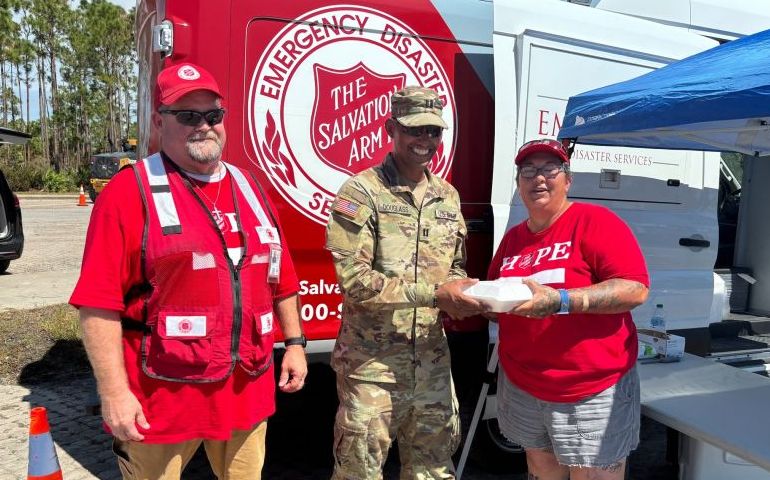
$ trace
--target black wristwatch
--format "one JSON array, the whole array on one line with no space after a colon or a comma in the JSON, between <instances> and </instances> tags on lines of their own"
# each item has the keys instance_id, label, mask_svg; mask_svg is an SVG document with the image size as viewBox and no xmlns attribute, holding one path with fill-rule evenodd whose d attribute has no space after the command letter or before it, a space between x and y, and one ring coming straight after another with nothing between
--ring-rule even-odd
<instances>
[{"instance_id":1,"label":"black wristwatch","mask_svg":"<svg viewBox=\"0 0 770 480\"><path fill-rule=\"evenodd\" d=\"M284 340L284 344L286 347L294 345L300 345L303 347L301 348L306 348L307 344L307 340L304 334L302 334L298 337L294 337L288 338Z\"/></svg>"}]
</instances>

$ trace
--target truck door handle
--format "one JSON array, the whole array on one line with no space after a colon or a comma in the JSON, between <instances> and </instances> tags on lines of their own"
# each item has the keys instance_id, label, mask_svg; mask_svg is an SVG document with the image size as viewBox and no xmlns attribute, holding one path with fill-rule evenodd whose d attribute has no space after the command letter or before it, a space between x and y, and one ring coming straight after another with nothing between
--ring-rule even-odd
<instances>
[{"instance_id":1,"label":"truck door handle","mask_svg":"<svg viewBox=\"0 0 770 480\"><path fill-rule=\"evenodd\" d=\"M686 247L691 247L706 248L710 246L710 241L704 239L692 238L679 238L679 245Z\"/></svg>"}]
</instances>

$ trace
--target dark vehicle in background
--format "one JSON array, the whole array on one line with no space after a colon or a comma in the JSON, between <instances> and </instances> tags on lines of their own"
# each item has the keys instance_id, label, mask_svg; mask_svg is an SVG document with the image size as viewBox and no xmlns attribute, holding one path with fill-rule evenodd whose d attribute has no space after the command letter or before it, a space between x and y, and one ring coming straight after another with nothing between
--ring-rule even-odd
<instances>
[{"instance_id":1,"label":"dark vehicle in background","mask_svg":"<svg viewBox=\"0 0 770 480\"><path fill-rule=\"evenodd\" d=\"M2 171L0 171L0 273L5 272L8 268L11 260L18 259L22 254L24 243L24 238L22 226L22 219L20 205L18 198L11 190Z\"/></svg>"},{"instance_id":2,"label":"dark vehicle in background","mask_svg":"<svg viewBox=\"0 0 770 480\"><path fill-rule=\"evenodd\" d=\"M13 193L2 171L0 169L0 273L4 273L8 269L11 260L20 259L24 244L21 209L18 197ZM0 144L25 145L32 135L6 128L0 126Z\"/></svg>"},{"instance_id":3,"label":"dark vehicle in background","mask_svg":"<svg viewBox=\"0 0 770 480\"><path fill-rule=\"evenodd\" d=\"M104 188L112 177L123 167L136 161L136 156L135 152L136 144L136 139L129 139L123 142L123 151L97 154L91 156L90 161L90 174L88 190L89 195L92 201L95 201L97 196Z\"/></svg>"}]
</instances>

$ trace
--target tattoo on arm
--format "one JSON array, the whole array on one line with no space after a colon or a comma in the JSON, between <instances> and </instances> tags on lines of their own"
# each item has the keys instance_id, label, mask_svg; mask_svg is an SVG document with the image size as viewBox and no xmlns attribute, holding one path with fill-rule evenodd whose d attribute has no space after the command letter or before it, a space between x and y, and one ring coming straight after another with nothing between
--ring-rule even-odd
<instances>
[{"instance_id":1,"label":"tattoo on arm","mask_svg":"<svg viewBox=\"0 0 770 480\"><path fill-rule=\"evenodd\" d=\"M558 291L553 289L549 289L547 294L545 295L535 297L531 315L541 318L552 314L559 310L561 300Z\"/></svg>"},{"instance_id":2,"label":"tattoo on arm","mask_svg":"<svg viewBox=\"0 0 770 480\"><path fill-rule=\"evenodd\" d=\"M587 297L588 313L620 313L625 312L639 305L645 301L647 296L647 287L637 281L622 279L610 279L588 287L569 289L570 301L570 312L583 312L583 297Z\"/></svg>"}]
</instances>

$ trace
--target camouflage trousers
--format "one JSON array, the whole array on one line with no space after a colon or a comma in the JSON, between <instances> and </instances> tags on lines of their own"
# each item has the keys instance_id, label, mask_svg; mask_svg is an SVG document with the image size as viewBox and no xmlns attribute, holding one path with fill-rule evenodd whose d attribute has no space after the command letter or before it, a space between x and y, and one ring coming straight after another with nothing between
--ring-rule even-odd
<instances>
[{"instance_id":1,"label":"camouflage trousers","mask_svg":"<svg viewBox=\"0 0 770 480\"><path fill-rule=\"evenodd\" d=\"M337 388L340 404L336 417L334 432L334 448L335 466L332 480L371 480L383 478L382 471L389 448L394 438L398 441L401 466L400 479L421 480L454 479L454 468L451 457L457 448L461 438L457 402L449 370L424 381L415 382L412 374L410 381L395 383L366 382L337 373Z\"/></svg>"}]
</instances>

